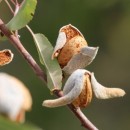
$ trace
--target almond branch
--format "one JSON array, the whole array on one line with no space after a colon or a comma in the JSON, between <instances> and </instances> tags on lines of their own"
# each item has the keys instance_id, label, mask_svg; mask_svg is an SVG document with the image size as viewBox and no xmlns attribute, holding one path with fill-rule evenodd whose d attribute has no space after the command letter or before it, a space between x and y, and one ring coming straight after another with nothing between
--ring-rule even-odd
<instances>
[{"instance_id":1,"label":"almond branch","mask_svg":"<svg viewBox=\"0 0 130 130\"><path fill-rule=\"evenodd\" d=\"M1 33L5 35L9 40L12 44L13 45L14 45L25 59L29 64L37 76L45 83L47 83L47 77L45 73L44 73L40 67L29 53L24 47L18 37L16 36L9 30L8 29L5 25L4 23L0 18L0 29ZM80 121L83 127L89 130L98 130L87 118L82 112L80 109L77 109L71 104L68 105L69 108ZM62 91L56 90L55 89L54 94L58 97L64 96L63 95Z\"/></svg>"},{"instance_id":2,"label":"almond branch","mask_svg":"<svg viewBox=\"0 0 130 130\"><path fill-rule=\"evenodd\" d=\"M8 41L12 41L11 42L19 51L23 56L28 63L29 63L31 67L34 71L36 74L41 80L46 82L47 80L46 75L39 66L33 58L24 47L18 38L19 37L17 37L10 31L8 29L5 25L1 19L0 20L0 29L3 34L10 40Z\"/></svg>"}]
</instances>

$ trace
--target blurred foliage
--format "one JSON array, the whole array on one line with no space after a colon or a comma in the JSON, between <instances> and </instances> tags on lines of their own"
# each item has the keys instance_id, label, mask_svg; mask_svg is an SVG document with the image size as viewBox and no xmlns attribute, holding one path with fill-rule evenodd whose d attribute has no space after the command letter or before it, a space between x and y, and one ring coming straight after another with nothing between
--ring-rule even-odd
<instances>
[{"instance_id":1,"label":"blurred foliage","mask_svg":"<svg viewBox=\"0 0 130 130\"><path fill-rule=\"evenodd\" d=\"M120 87L126 91L126 96L122 98L113 99L107 100L99 100L94 98L93 101L88 108L84 109L84 112L89 119L101 130L126 130L130 129L130 114L129 116L130 105L129 101L130 97L130 81L129 79L130 75L129 71L130 61L130 0L108 0L110 1L102 0L69 0L63 1L59 0L53 1L43 0L39 0L34 18L29 25L33 30L35 32L39 32L45 34L54 46L57 37L59 28L66 24L70 23L78 28L84 35L90 46L100 46L99 51L97 56L95 60L87 69L94 72L96 77L98 81L105 85L115 87ZM9 48L13 51L14 55L14 59L12 63L8 65L1 68L0 70L14 75L23 81L29 88L32 94L34 101L32 111L29 113L27 113L27 119L33 123L44 129L51 130L64 130L68 129L79 130L83 130L79 122L71 113L66 107L61 107L53 109L42 107L42 101L49 98L54 98L50 94L49 90L46 87L38 78L33 72L31 68L14 47L8 42L2 42L0 48L0 49ZM32 55L40 65L38 56L35 45L31 36L26 29L22 29L20 32L21 39L25 47ZM2 1L0 8L0 17L7 23L12 16L4 2Z\"/></svg>"},{"instance_id":2,"label":"blurred foliage","mask_svg":"<svg viewBox=\"0 0 130 130\"><path fill-rule=\"evenodd\" d=\"M4 118L0 116L0 129L3 130L43 130L31 124L27 123L23 125L24 124L18 124L10 121L5 118Z\"/></svg>"}]
</instances>

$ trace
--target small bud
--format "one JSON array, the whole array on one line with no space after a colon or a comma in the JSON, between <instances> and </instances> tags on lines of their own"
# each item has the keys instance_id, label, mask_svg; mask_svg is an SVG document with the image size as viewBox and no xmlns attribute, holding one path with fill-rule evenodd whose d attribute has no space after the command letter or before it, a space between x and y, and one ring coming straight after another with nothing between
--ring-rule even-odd
<instances>
[{"instance_id":1,"label":"small bud","mask_svg":"<svg viewBox=\"0 0 130 130\"><path fill-rule=\"evenodd\" d=\"M25 115L25 111L27 111L31 109L32 103L32 99L29 91L23 83L14 77L5 73L0 73L0 114L6 115L10 120L22 123L23 122L24 122Z\"/></svg>"},{"instance_id":2,"label":"small bud","mask_svg":"<svg viewBox=\"0 0 130 130\"><path fill-rule=\"evenodd\" d=\"M13 54L10 50L6 49L1 51L0 52L0 66L2 66L11 62L13 58Z\"/></svg>"},{"instance_id":3,"label":"small bud","mask_svg":"<svg viewBox=\"0 0 130 130\"><path fill-rule=\"evenodd\" d=\"M81 32L75 27L70 24L65 26L64 26L60 29L58 38L57 39L56 45L54 49L54 51L52 55L52 59L56 57L57 57L59 63L63 71L68 75L69 75L76 70L82 68L84 68L92 62L96 55L98 50L98 46L97 48L93 47L88 47L87 42Z\"/></svg>"}]
</instances>

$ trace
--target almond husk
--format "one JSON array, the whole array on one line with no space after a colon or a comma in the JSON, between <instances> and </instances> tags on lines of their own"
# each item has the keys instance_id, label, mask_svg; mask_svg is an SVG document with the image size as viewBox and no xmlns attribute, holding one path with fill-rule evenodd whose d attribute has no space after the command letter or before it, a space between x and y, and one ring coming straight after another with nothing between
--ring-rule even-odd
<instances>
[{"instance_id":1,"label":"almond husk","mask_svg":"<svg viewBox=\"0 0 130 130\"><path fill-rule=\"evenodd\" d=\"M52 59L56 57L58 58L58 61L61 67L62 68L67 65L67 64L74 55L80 53L81 48L87 46L87 43L84 37L80 31L75 27L70 24L63 26L59 31L59 33L54 51L52 55Z\"/></svg>"},{"instance_id":2,"label":"almond husk","mask_svg":"<svg viewBox=\"0 0 130 130\"><path fill-rule=\"evenodd\" d=\"M85 107L91 102L92 98L92 89L90 79L90 75L87 73L85 73L84 84L84 86L81 93L76 100L75 100L71 103L76 107L84 108Z\"/></svg>"},{"instance_id":3,"label":"almond husk","mask_svg":"<svg viewBox=\"0 0 130 130\"><path fill-rule=\"evenodd\" d=\"M13 54L10 50L6 49L1 51L0 52L0 66L2 66L11 62L13 58Z\"/></svg>"},{"instance_id":4,"label":"almond husk","mask_svg":"<svg viewBox=\"0 0 130 130\"><path fill-rule=\"evenodd\" d=\"M84 38L81 32L75 27L70 24L63 26L60 30L60 32L64 32L66 35L67 41L68 41L72 38L76 36L80 36Z\"/></svg>"}]
</instances>

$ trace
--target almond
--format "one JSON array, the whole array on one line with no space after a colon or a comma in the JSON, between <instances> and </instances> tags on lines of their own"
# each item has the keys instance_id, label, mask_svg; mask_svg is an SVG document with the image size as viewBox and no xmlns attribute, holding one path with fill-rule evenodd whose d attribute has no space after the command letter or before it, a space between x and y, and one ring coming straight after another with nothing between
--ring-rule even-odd
<instances>
[{"instance_id":1,"label":"almond","mask_svg":"<svg viewBox=\"0 0 130 130\"><path fill-rule=\"evenodd\" d=\"M75 37L68 41L62 49L58 57L58 61L61 66L63 67L67 65L67 64L74 55L80 53L81 48L87 46L87 42L86 41L83 37L79 36L75 36Z\"/></svg>"},{"instance_id":2,"label":"almond","mask_svg":"<svg viewBox=\"0 0 130 130\"><path fill-rule=\"evenodd\" d=\"M58 61L61 67L62 68L67 65L67 64L74 55L80 53L81 48L86 47L87 45L87 43L84 37L80 31L75 27L70 24L64 26L59 30L59 34L56 42L56 47L55 45L54 51L52 55L52 59L56 57L58 58Z\"/></svg>"},{"instance_id":3,"label":"almond","mask_svg":"<svg viewBox=\"0 0 130 130\"><path fill-rule=\"evenodd\" d=\"M81 93L76 100L74 100L72 104L76 107L84 108L85 107L91 102L92 98L92 89L91 85L90 76L88 73L85 73L84 82L84 86Z\"/></svg>"}]
</instances>

